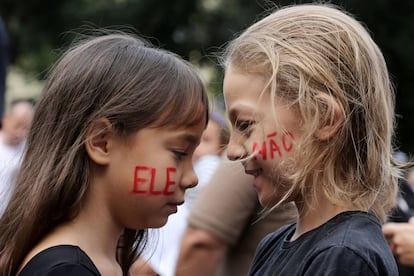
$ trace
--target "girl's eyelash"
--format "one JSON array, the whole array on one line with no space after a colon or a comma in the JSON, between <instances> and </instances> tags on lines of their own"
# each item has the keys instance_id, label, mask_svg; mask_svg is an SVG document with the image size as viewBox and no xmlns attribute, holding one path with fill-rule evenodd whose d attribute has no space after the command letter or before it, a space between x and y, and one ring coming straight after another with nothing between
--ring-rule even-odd
<instances>
[{"instance_id":1,"label":"girl's eyelash","mask_svg":"<svg viewBox=\"0 0 414 276\"><path fill-rule=\"evenodd\" d=\"M189 154L183 151L178 151L174 150L173 152L177 160L180 161L185 158L185 157Z\"/></svg>"},{"instance_id":2,"label":"girl's eyelash","mask_svg":"<svg viewBox=\"0 0 414 276\"><path fill-rule=\"evenodd\" d=\"M249 120L244 120L246 121L240 120L235 122L235 126L237 129L238 130L242 132L246 132L249 131L249 130L252 126L254 122Z\"/></svg>"}]
</instances>

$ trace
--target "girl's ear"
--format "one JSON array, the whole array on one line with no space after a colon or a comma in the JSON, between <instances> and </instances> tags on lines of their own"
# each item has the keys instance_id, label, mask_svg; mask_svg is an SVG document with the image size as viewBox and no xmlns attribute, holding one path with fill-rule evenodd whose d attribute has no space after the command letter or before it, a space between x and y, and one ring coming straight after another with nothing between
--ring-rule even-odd
<instances>
[{"instance_id":1,"label":"girl's ear","mask_svg":"<svg viewBox=\"0 0 414 276\"><path fill-rule=\"evenodd\" d=\"M319 128L315 133L316 138L321 141L326 141L333 137L338 131L342 125L344 118L344 112L342 107L333 97L329 95L324 93L320 93L317 97L318 102L320 106L322 122Z\"/></svg>"},{"instance_id":2,"label":"girl's ear","mask_svg":"<svg viewBox=\"0 0 414 276\"><path fill-rule=\"evenodd\" d=\"M85 146L88 154L91 160L92 160L97 164L101 165L105 165L109 163L109 151L111 139L113 138L113 132L112 125L107 118L103 118L95 121L89 126L87 133L86 141Z\"/></svg>"}]
</instances>

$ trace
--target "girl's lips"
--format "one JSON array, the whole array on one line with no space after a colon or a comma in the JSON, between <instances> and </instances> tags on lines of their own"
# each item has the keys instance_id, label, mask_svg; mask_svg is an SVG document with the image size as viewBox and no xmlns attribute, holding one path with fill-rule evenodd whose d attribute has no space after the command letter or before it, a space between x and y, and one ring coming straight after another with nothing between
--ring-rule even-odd
<instances>
[{"instance_id":1,"label":"girl's lips","mask_svg":"<svg viewBox=\"0 0 414 276\"><path fill-rule=\"evenodd\" d=\"M171 214L173 213L177 213L178 210L177 205L171 204L169 204L167 205L169 209Z\"/></svg>"},{"instance_id":2,"label":"girl's lips","mask_svg":"<svg viewBox=\"0 0 414 276\"><path fill-rule=\"evenodd\" d=\"M255 188L258 193L259 190L259 186L260 186L259 182L259 178L262 173L263 170L261 169L245 169L245 173L253 176L254 178L253 182L252 183L253 187Z\"/></svg>"},{"instance_id":3,"label":"girl's lips","mask_svg":"<svg viewBox=\"0 0 414 276\"><path fill-rule=\"evenodd\" d=\"M263 169L245 169L245 173L253 176L256 178L261 174L262 170Z\"/></svg>"},{"instance_id":4,"label":"girl's lips","mask_svg":"<svg viewBox=\"0 0 414 276\"><path fill-rule=\"evenodd\" d=\"M178 206L183 204L184 202L182 201L178 201L180 202L171 202L166 205L170 208L171 213L176 213L178 210Z\"/></svg>"},{"instance_id":5,"label":"girl's lips","mask_svg":"<svg viewBox=\"0 0 414 276\"><path fill-rule=\"evenodd\" d=\"M178 206L183 204L184 202L184 200L180 200L180 201L169 202L168 205Z\"/></svg>"}]
</instances>

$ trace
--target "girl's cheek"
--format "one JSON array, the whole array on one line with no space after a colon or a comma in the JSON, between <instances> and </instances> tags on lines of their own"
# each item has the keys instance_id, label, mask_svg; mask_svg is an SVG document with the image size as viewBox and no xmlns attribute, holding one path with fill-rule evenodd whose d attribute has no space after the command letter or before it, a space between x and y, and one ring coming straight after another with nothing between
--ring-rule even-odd
<instances>
[{"instance_id":1,"label":"girl's cheek","mask_svg":"<svg viewBox=\"0 0 414 276\"><path fill-rule=\"evenodd\" d=\"M132 189L132 193L136 194L159 195L170 195L174 193L177 183L176 181L177 177L177 169L174 167L168 167L162 170L158 170L154 167L142 166L136 166L135 169Z\"/></svg>"},{"instance_id":2,"label":"girl's cheek","mask_svg":"<svg viewBox=\"0 0 414 276\"><path fill-rule=\"evenodd\" d=\"M284 156L288 154L292 151L294 146L292 133L286 132L280 133L276 131L272 131L274 132L267 133L264 139L258 140L252 140L250 147L250 152L255 155L254 159L260 158L260 159L265 161L270 160L283 158Z\"/></svg>"}]
</instances>

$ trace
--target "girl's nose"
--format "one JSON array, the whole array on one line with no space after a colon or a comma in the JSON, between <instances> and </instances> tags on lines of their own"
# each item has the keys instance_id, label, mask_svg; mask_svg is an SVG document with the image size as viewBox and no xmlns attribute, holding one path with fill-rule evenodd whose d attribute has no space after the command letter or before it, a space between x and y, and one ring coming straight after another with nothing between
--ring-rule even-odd
<instances>
[{"instance_id":1,"label":"girl's nose","mask_svg":"<svg viewBox=\"0 0 414 276\"><path fill-rule=\"evenodd\" d=\"M227 147L227 155L228 159L233 161L242 159L247 157L248 155L248 153L246 149L242 143L238 143L233 137L231 137Z\"/></svg>"},{"instance_id":2,"label":"girl's nose","mask_svg":"<svg viewBox=\"0 0 414 276\"><path fill-rule=\"evenodd\" d=\"M194 187L198 184L198 178L196 174L195 173L192 162L189 162L188 166L186 169L181 182L181 185L183 189L193 188Z\"/></svg>"}]
</instances>

